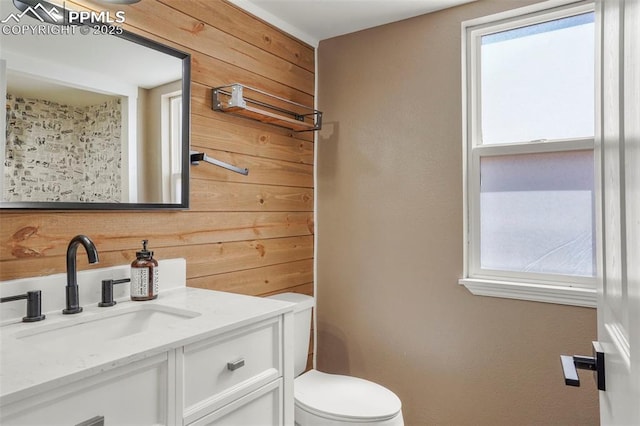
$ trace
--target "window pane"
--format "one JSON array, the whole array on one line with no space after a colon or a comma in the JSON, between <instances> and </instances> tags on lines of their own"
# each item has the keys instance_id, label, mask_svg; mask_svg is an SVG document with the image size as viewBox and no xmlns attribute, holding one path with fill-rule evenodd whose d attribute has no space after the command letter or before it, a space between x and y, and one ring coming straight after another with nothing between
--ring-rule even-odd
<instances>
[{"instance_id":1,"label":"window pane","mask_svg":"<svg viewBox=\"0 0 640 426\"><path fill-rule=\"evenodd\" d=\"M481 176L480 213L481 231L481 268L488 269L574 275L579 276L595 276L594 245L594 201L593 150L579 151L482 157L480 165Z\"/></svg>"},{"instance_id":2,"label":"window pane","mask_svg":"<svg viewBox=\"0 0 640 426\"><path fill-rule=\"evenodd\" d=\"M482 143L489 144L531 141L542 139L560 139L584 137L594 137L594 52L594 13L589 13L483 36L481 43L481 107Z\"/></svg>"}]
</instances>

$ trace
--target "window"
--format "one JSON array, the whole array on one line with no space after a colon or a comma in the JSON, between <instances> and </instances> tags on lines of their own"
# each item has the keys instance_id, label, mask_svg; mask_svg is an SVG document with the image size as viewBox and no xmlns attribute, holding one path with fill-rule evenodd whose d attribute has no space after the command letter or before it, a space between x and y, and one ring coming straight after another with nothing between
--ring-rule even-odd
<instances>
[{"instance_id":1,"label":"window","mask_svg":"<svg viewBox=\"0 0 640 426\"><path fill-rule=\"evenodd\" d=\"M181 90L175 92L161 94L162 133L162 159L163 199L175 204L181 199L182 177L181 168L182 170L182 129L181 125L182 107L182 99Z\"/></svg>"},{"instance_id":2,"label":"window","mask_svg":"<svg viewBox=\"0 0 640 426\"><path fill-rule=\"evenodd\" d=\"M169 97L170 121L170 129L169 133L170 137L170 149L171 167L170 171L171 177L171 198L172 202L179 202L182 198L181 192L182 184L182 119L182 96L180 94Z\"/></svg>"},{"instance_id":3,"label":"window","mask_svg":"<svg viewBox=\"0 0 640 426\"><path fill-rule=\"evenodd\" d=\"M548 10L528 10L464 23L463 30L465 59L463 69L463 89L465 108L464 150L465 160L465 271L460 283L465 285L475 294L587 306L595 306L595 276L596 272L594 146L595 124L595 29L593 5L584 3Z\"/></svg>"}]
</instances>

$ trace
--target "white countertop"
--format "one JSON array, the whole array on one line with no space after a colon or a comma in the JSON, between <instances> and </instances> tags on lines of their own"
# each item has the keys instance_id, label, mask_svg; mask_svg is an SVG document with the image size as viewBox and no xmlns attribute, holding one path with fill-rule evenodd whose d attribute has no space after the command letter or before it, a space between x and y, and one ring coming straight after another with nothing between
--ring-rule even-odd
<instances>
[{"instance_id":1,"label":"white countertop","mask_svg":"<svg viewBox=\"0 0 640 426\"><path fill-rule=\"evenodd\" d=\"M96 303L85 304L83 313L65 316L58 310L46 313L47 319L34 323L14 323L0 327L0 406L14 402L22 398L78 380L206 338L221 334L244 325L293 311L293 304L276 300L194 288L178 287L161 292L155 301L135 302L121 298L115 306L101 309ZM68 321L87 321L107 312L111 313L129 309L142 304L146 306L157 305L198 313L194 318L180 319L168 325L113 340L101 340L99 326L94 337L78 343L76 347L57 349L42 347L19 338L26 333L31 334L38 328L50 328Z\"/></svg>"}]
</instances>

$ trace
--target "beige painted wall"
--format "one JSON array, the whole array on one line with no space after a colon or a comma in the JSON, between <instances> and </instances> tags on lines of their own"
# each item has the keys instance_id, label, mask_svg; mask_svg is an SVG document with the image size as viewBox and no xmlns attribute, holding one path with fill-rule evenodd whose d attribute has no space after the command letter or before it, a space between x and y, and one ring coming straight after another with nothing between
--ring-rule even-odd
<instances>
[{"instance_id":1,"label":"beige painted wall","mask_svg":"<svg viewBox=\"0 0 640 426\"><path fill-rule=\"evenodd\" d=\"M395 391L402 400L406 425L592 425L598 423L597 391L590 375L584 372L582 388L564 387L559 354L590 354L590 342L596 338L596 312L592 309L474 296L456 282L462 273L462 175L460 37L462 21L533 1L482 1L322 42L318 50L318 98L325 122L318 141L318 272L317 276L318 330L317 367L323 371L356 375L376 381Z\"/></svg>"}]
</instances>

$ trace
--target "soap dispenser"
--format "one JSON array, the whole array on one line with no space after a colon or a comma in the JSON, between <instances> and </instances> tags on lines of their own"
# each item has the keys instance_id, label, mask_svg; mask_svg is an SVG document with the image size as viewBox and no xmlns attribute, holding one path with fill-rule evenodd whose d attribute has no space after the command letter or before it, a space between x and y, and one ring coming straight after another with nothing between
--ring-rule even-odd
<instances>
[{"instance_id":1,"label":"soap dispenser","mask_svg":"<svg viewBox=\"0 0 640 426\"><path fill-rule=\"evenodd\" d=\"M136 252L136 260L131 263L131 279L130 288L131 300L136 301L143 301L155 299L158 295L159 287L158 263L153 257L153 252L147 249L148 240L142 240L143 247L141 251Z\"/></svg>"}]
</instances>

